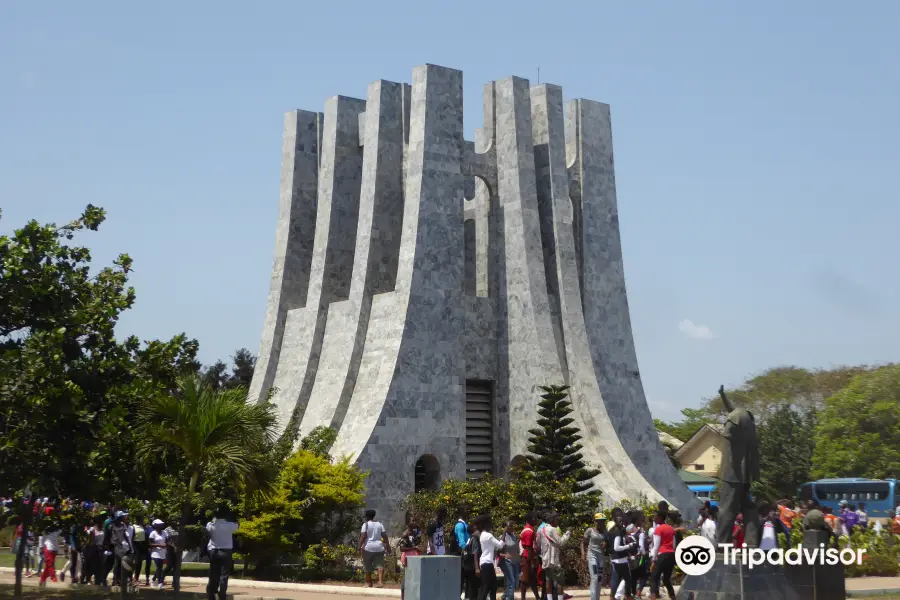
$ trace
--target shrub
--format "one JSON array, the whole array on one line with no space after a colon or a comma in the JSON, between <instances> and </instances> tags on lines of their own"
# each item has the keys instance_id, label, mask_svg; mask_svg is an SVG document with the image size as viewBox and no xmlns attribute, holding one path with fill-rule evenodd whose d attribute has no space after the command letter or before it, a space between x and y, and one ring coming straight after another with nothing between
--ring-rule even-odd
<instances>
[{"instance_id":1,"label":"shrub","mask_svg":"<svg viewBox=\"0 0 900 600\"><path fill-rule=\"evenodd\" d=\"M846 568L847 577L868 576L897 576L900 572L900 536L885 532L877 535L873 529L855 531L850 538L842 535L839 539L839 548L849 547L855 549L866 549L861 565L851 565Z\"/></svg>"},{"instance_id":2,"label":"shrub","mask_svg":"<svg viewBox=\"0 0 900 600\"><path fill-rule=\"evenodd\" d=\"M320 551L313 550L308 557L316 564L326 564L334 558L333 549L347 542L359 521L359 509L363 506L365 474L345 459L332 463L326 458L311 451L299 450L286 461L277 479L274 491L267 497L248 500L245 509L252 517L241 522L237 535L243 543L243 549L259 571L276 570L281 557L292 555L306 555L307 550L314 545L321 545ZM325 548L330 548L331 554L325 553Z\"/></svg>"},{"instance_id":3,"label":"shrub","mask_svg":"<svg viewBox=\"0 0 900 600\"><path fill-rule=\"evenodd\" d=\"M598 509L599 493L574 493L575 482L550 480L523 469L513 469L509 481L488 476L478 480L445 480L440 489L425 491L407 497L404 507L418 515L424 524L430 520L439 507L448 511L445 535L452 535L452 529L459 516L459 507L469 507L471 517L483 514L489 514L496 528L509 517L524 525L524 516L534 510L550 509L561 514L561 529L571 531L571 538L563 553L567 582L587 586L589 579L587 569L580 559L580 543L585 530L593 524L593 515L599 511L608 516L612 509ZM626 511L640 509L651 519L658 507L644 498L616 503Z\"/></svg>"}]
</instances>

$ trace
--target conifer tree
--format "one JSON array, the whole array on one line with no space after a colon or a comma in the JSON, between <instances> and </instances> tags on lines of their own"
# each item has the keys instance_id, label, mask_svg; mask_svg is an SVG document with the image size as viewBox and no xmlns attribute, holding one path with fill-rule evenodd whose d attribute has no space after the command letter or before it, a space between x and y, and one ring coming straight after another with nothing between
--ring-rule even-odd
<instances>
[{"instance_id":1,"label":"conifer tree","mask_svg":"<svg viewBox=\"0 0 900 600\"><path fill-rule=\"evenodd\" d=\"M588 468L581 452L582 446L577 442L582 438L578 428L572 426L574 419L569 416L573 411L571 402L568 398L568 386L540 386L543 392L538 411L540 417L537 421L538 427L530 430L528 450L531 454L529 458L529 467L536 472L543 474L549 478L559 480L571 479L575 481L575 493L588 492L594 487L590 480L601 471Z\"/></svg>"}]
</instances>

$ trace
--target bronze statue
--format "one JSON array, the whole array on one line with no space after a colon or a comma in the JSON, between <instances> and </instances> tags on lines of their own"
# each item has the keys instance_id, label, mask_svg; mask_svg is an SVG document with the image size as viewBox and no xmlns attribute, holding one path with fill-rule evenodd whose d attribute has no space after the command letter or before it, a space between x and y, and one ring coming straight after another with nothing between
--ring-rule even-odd
<instances>
[{"instance_id":1,"label":"bronze statue","mask_svg":"<svg viewBox=\"0 0 900 600\"><path fill-rule=\"evenodd\" d=\"M734 407L725 394L724 385L719 388L719 394L728 413L724 429L724 435L728 442L724 452L720 471L719 516L716 537L717 543L731 543L733 538L733 528L736 517L742 513L745 529L745 543L749 548L758 546L760 539L759 517L757 508L750 497L751 482L759 479L759 453L754 416L747 409Z\"/></svg>"}]
</instances>

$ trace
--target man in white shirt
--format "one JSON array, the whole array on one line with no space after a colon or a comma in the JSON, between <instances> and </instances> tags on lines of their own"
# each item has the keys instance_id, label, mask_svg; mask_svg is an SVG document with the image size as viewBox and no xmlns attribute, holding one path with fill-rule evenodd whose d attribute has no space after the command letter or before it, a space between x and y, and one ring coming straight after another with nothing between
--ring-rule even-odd
<instances>
[{"instance_id":1,"label":"man in white shirt","mask_svg":"<svg viewBox=\"0 0 900 600\"><path fill-rule=\"evenodd\" d=\"M865 503L859 503L857 513L858 518L857 523L860 527L864 530L868 529L868 516L865 510Z\"/></svg>"},{"instance_id":2,"label":"man in white shirt","mask_svg":"<svg viewBox=\"0 0 900 600\"><path fill-rule=\"evenodd\" d=\"M152 580L159 589L163 589L165 576L163 565L167 557L168 536L164 529L165 525L163 521L159 519L155 519L152 523L153 529L149 536L149 547L156 570Z\"/></svg>"},{"instance_id":3,"label":"man in white shirt","mask_svg":"<svg viewBox=\"0 0 900 600\"><path fill-rule=\"evenodd\" d=\"M206 533L208 540L206 547L210 558L210 564L208 584L206 589L208 600L225 600L230 572L232 567L233 537L234 532L238 529L239 525L227 509L221 508L216 511L215 518L206 525Z\"/></svg>"},{"instance_id":4,"label":"man in white shirt","mask_svg":"<svg viewBox=\"0 0 900 600\"><path fill-rule=\"evenodd\" d=\"M48 577L54 582L58 582L55 569L55 560L60 548L60 541L61 531L57 530L53 530L41 537L42 543L42 551L44 558L44 567L40 577L40 586L45 586Z\"/></svg>"},{"instance_id":5,"label":"man in white shirt","mask_svg":"<svg viewBox=\"0 0 900 600\"><path fill-rule=\"evenodd\" d=\"M706 518L702 523L700 530L701 535L709 540L715 547L716 543L716 533L718 518L718 507L710 507Z\"/></svg>"}]
</instances>

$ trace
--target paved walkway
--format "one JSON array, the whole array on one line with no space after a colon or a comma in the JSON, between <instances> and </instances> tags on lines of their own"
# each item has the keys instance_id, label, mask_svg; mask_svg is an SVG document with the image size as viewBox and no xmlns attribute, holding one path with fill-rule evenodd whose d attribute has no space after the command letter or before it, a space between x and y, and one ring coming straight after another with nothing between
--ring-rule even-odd
<instances>
[{"instance_id":1,"label":"paved walkway","mask_svg":"<svg viewBox=\"0 0 900 600\"><path fill-rule=\"evenodd\" d=\"M400 598L399 589L374 589L349 585L321 585L268 582L231 579L229 585L229 596L234 596L234 600L306 600L321 599L326 593L328 600L359 600L376 597ZM873 593L889 591L893 594L900 596L900 577L867 577L846 579L847 592L855 596L865 596ZM206 578L182 577L182 591L195 594L205 594ZM9 568L0 568L0 585L10 585L14 583L14 570ZM583 590L570 591L577 598L589 598L588 592ZM48 587L59 589L69 588L69 584L48 582ZM149 588L138 588L140 594L147 595L160 593ZM24 584L29 587L37 586L37 578L24 579Z\"/></svg>"}]
</instances>

